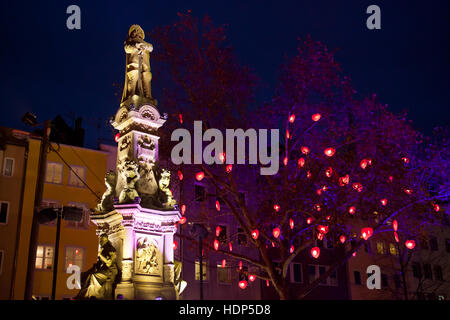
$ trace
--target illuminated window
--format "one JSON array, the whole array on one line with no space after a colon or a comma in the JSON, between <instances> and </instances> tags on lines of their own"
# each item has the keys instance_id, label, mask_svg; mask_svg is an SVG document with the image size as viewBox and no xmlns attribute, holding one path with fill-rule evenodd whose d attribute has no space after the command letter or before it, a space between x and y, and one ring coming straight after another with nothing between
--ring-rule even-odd
<instances>
[{"instance_id":1,"label":"illuminated window","mask_svg":"<svg viewBox=\"0 0 450 320\"><path fill-rule=\"evenodd\" d=\"M291 263L290 268L290 281L294 283L301 283L302 281L302 271L301 264L299 263Z\"/></svg>"},{"instance_id":2,"label":"illuminated window","mask_svg":"<svg viewBox=\"0 0 450 320\"><path fill-rule=\"evenodd\" d=\"M222 262L218 262L217 265L217 271L218 283L227 283L227 284L231 283L231 271L229 267L222 268Z\"/></svg>"},{"instance_id":3,"label":"illuminated window","mask_svg":"<svg viewBox=\"0 0 450 320\"><path fill-rule=\"evenodd\" d=\"M51 270L53 267L53 262L54 250L52 246L38 245L36 253L36 263L35 265L36 269Z\"/></svg>"},{"instance_id":4,"label":"illuminated window","mask_svg":"<svg viewBox=\"0 0 450 320\"><path fill-rule=\"evenodd\" d=\"M50 183L60 184L62 183L63 171L63 164L54 162L47 162L46 175L46 177L45 182Z\"/></svg>"},{"instance_id":5,"label":"illuminated window","mask_svg":"<svg viewBox=\"0 0 450 320\"><path fill-rule=\"evenodd\" d=\"M377 253L382 255L386 254L386 250L385 243L381 241L377 241L376 243L377 249Z\"/></svg>"},{"instance_id":6,"label":"illuminated window","mask_svg":"<svg viewBox=\"0 0 450 320\"><path fill-rule=\"evenodd\" d=\"M78 266L82 270L84 266L84 262L85 250L84 248L76 247L66 247L65 250L65 269L66 269L72 265L74 265Z\"/></svg>"},{"instance_id":7,"label":"illuminated window","mask_svg":"<svg viewBox=\"0 0 450 320\"><path fill-rule=\"evenodd\" d=\"M0 201L0 224L6 224L8 220L9 207L9 203L8 202Z\"/></svg>"},{"instance_id":8,"label":"illuminated window","mask_svg":"<svg viewBox=\"0 0 450 320\"><path fill-rule=\"evenodd\" d=\"M49 200L45 199L47 200L42 200L41 205L42 208L49 208L60 209L61 207L60 202L57 200ZM49 226L56 226L57 220L57 219L52 220L52 221L44 223L44 225Z\"/></svg>"},{"instance_id":9,"label":"illuminated window","mask_svg":"<svg viewBox=\"0 0 450 320\"><path fill-rule=\"evenodd\" d=\"M395 256L399 255L399 252L396 245L394 243L390 243L389 246L389 251L391 255Z\"/></svg>"},{"instance_id":10,"label":"illuminated window","mask_svg":"<svg viewBox=\"0 0 450 320\"><path fill-rule=\"evenodd\" d=\"M4 160L3 173L4 176L12 177L14 172L14 162L15 162L14 158L6 158L5 156Z\"/></svg>"},{"instance_id":11,"label":"illuminated window","mask_svg":"<svg viewBox=\"0 0 450 320\"><path fill-rule=\"evenodd\" d=\"M200 263L197 259L195 262L195 280L200 280ZM203 261L202 266L202 275L203 281L208 280L207 277L207 262L205 261Z\"/></svg>"},{"instance_id":12,"label":"illuminated window","mask_svg":"<svg viewBox=\"0 0 450 320\"><path fill-rule=\"evenodd\" d=\"M85 167L77 166L71 166L71 170L69 170L69 178L68 183L70 186L83 187L85 186L83 182L81 182L86 180L86 169Z\"/></svg>"}]
</instances>

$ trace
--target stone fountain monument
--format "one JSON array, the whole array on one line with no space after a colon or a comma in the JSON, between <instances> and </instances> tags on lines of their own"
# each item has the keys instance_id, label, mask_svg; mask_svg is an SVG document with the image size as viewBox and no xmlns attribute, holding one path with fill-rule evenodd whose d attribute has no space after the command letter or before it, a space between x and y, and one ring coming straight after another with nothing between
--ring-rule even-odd
<instances>
[{"instance_id":1,"label":"stone fountain monument","mask_svg":"<svg viewBox=\"0 0 450 320\"><path fill-rule=\"evenodd\" d=\"M117 264L121 271L121 278L115 289L115 296L122 295L124 299L178 299L177 280L179 265L175 276L173 236L176 231L176 223L180 220L181 215L169 189L170 172L159 166L158 155L159 137L156 132L165 122L167 117L160 114L157 108L157 102L151 95L151 87L150 54L153 49L152 45L144 41L144 32L140 26L134 24L129 30L124 46L126 57L125 84L119 110L111 121L112 126L119 131L116 172L111 171L106 174L105 181L107 189L96 209L91 215L91 219L97 226L97 235L106 234L117 252Z\"/></svg>"}]
</instances>

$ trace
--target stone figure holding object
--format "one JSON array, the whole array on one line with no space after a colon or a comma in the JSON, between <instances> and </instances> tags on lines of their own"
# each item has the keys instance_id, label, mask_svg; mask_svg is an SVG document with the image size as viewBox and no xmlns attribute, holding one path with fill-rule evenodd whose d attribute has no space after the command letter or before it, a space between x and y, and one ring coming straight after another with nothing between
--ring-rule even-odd
<instances>
[{"instance_id":1,"label":"stone figure holding object","mask_svg":"<svg viewBox=\"0 0 450 320\"><path fill-rule=\"evenodd\" d=\"M92 268L82 274L82 280L81 278L82 287L75 299L92 299L92 298L104 300L113 299L114 295L114 288L120 277L120 270L117 265L117 257L116 250L108 239L107 234L102 234L100 237L100 249L97 262Z\"/></svg>"}]
</instances>

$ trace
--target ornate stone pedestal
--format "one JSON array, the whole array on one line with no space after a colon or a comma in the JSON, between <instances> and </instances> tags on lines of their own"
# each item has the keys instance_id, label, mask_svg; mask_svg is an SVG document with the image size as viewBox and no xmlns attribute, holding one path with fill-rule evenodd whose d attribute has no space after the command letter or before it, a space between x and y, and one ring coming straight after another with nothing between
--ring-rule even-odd
<instances>
[{"instance_id":1,"label":"ornate stone pedestal","mask_svg":"<svg viewBox=\"0 0 450 320\"><path fill-rule=\"evenodd\" d=\"M118 252L119 262L122 272L122 278L115 291L115 295L121 294L126 299L140 299L153 300L159 297L163 299L177 299L177 292L174 285L173 235L176 231L175 223L180 219L181 215L179 211L162 211L144 208L137 204L123 204L115 205L115 210L105 214L92 215L91 219L98 227L98 234L107 233L110 240Z\"/></svg>"}]
</instances>

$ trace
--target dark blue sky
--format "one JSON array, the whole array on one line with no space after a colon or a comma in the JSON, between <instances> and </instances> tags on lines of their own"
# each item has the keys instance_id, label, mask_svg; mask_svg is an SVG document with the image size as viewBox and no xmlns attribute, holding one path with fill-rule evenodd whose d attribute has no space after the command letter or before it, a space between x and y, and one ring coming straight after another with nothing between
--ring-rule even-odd
<instances>
[{"instance_id":1,"label":"dark blue sky","mask_svg":"<svg viewBox=\"0 0 450 320\"><path fill-rule=\"evenodd\" d=\"M52 118L59 112L71 125L74 116L82 116L87 135L86 146L95 147L97 136L96 123L101 122L103 137L108 136L110 130L105 123L118 107L112 83L123 83L125 58L123 44L129 25L138 23L148 32L158 25L173 23L177 20L177 13L191 9L194 16L210 15L216 24L228 24L228 37L242 63L249 65L267 85L267 96L271 96L277 77L277 71L286 54L292 56L296 54L297 38L311 34L313 39L322 41L330 48L338 48L337 58L346 74L351 76L355 88L362 94L374 93L396 113L406 109L415 126L428 135L435 126L448 124L450 93L450 52L449 48L450 0L418 1L389 0L353 1L298 0L294 1L104 1L3 1L1 3L1 42L0 61L2 73L0 88L2 114L0 125L26 129L20 122L21 115L28 111L37 114L40 120ZM382 13L382 29L374 31L366 29L366 8L373 3L379 5ZM71 31L66 28L66 8L72 4L80 5L82 18L80 30ZM164 113L164 101L160 101L159 110Z\"/></svg>"}]
</instances>

